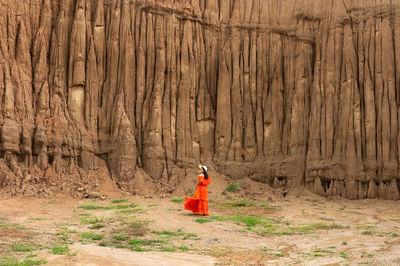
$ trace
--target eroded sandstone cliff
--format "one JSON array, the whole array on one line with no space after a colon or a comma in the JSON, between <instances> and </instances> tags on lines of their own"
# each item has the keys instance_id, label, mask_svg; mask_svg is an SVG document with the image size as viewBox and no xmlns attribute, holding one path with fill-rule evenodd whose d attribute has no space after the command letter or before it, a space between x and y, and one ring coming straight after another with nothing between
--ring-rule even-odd
<instances>
[{"instance_id":1,"label":"eroded sandstone cliff","mask_svg":"<svg viewBox=\"0 0 400 266\"><path fill-rule=\"evenodd\" d=\"M149 176L152 181L173 188L185 173L184 169L202 162L233 178L249 177L276 187L306 187L322 195L340 195L351 199L368 198L398 199L400 184L399 174L400 140L400 0L273 0L28 0L22 1L0 0L0 183L0 187L12 187L12 193L29 193L29 184L39 184L44 190L58 185L52 178L69 182L74 189L86 185L89 191L99 185L88 182L90 176L109 175L121 186L133 190L131 183L139 174Z\"/></svg>"}]
</instances>

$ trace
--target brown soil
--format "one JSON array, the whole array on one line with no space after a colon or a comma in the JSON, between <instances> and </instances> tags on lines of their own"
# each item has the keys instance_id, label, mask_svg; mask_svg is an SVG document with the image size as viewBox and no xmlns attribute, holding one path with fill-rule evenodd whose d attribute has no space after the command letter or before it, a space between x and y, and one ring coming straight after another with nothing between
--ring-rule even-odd
<instances>
[{"instance_id":1,"label":"brown soil","mask_svg":"<svg viewBox=\"0 0 400 266\"><path fill-rule=\"evenodd\" d=\"M299 263L307 265L333 265L367 263L372 264L400 264L400 205L394 201L365 200L351 201L339 198L327 199L304 192L301 196L290 194L286 197L277 197L272 194L261 196L255 201L256 191L241 189L235 192L218 193L214 190L220 190L223 182L215 178L215 187L210 187L210 204L211 218L199 217L184 210L182 204L174 202L169 198L131 196L123 198L129 202L115 204L108 200L77 200L61 196L50 199L22 198L5 199L0 201L0 256L2 260L12 257L20 261L26 260L29 254L36 254L35 260L45 259L49 265L175 265L189 263L193 265L232 264L260 264L277 265L293 263ZM131 251L128 246L100 246L100 243L109 241L124 225L124 221L140 221L146 220L148 231L142 236L127 235L128 238L155 239L162 237L154 231L181 232L195 234L193 237L169 236L167 247L185 247L185 251L177 249L172 252L162 252L159 246L155 245L146 247L148 252ZM266 228L257 226L247 228L244 223L235 221L226 217L246 217L248 216L262 217L278 228L274 233L262 233ZM102 209L88 210L77 207L85 205L108 206L122 205L134 202L140 212L120 214L118 209L106 210ZM81 223L86 216L102 218L104 227L97 229L89 229L90 224ZM69 255L53 255L50 247L62 244L69 245ZM12 250L12 244L38 247L35 251L25 252ZM102 240L82 239L82 232L90 232L104 235ZM308 228L312 225L319 225L316 230L290 231L290 228ZM251 187L250 181L240 180L243 187ZM203 224L195 220L200 219L215 219ZM178 194L173 198L183 198Z\"/></svg>"}]
</instances>

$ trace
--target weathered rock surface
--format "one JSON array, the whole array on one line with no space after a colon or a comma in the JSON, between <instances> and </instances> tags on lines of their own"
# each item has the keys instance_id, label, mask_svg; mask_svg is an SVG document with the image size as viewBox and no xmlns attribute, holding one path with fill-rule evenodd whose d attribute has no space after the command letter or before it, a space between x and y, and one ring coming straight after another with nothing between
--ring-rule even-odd
<instances>
[{"instance_id":1,"label":"weathered rock surface","mask_svg":"<svg viewBox=\"0 0 400 266\"><path fill-rule=\"evenodd\" d=\"M22 1L0 0L0 186L15 185L15 193L23 192L24 184L40 182L50 170L64 182L84 170L87 176L105 167L111 177L122 187L134 192L135 176L140 173L140 183L151 181L170 189L176 186L185 174L185 169L201 162L232 178L248 177L278 187L306 187L322 195L352 198L371 198L398 199L400 186L399 170L400 144L400 0L343 0L300 1L290 0L272 1L250 0L32 0Z\"/></svg>"}]
</instances>

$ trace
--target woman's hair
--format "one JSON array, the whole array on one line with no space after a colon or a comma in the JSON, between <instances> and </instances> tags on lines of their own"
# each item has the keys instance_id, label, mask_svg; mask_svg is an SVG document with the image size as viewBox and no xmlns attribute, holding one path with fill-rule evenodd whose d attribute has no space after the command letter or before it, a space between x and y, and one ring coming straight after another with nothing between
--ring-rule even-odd
<instances>
[{"instance_id":1,"label":"woman's hair","mask_svg":"<svg viewBox=\"0 0 400 266\"><path fill-rule=\"evenodd\" d=\"M204 177L206 180L210 177L209 176L206 170L202 167L203 171Z\"/></svg>"}]
</instances>

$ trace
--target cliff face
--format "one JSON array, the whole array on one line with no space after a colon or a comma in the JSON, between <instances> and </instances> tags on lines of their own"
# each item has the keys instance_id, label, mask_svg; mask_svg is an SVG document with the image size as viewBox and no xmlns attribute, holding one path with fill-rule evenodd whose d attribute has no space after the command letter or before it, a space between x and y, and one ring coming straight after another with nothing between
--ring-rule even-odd
<instances>
[{"instance_id":1,"label":"cliff face","mask_svg":"<svg viewBox=\"0 0 400 266\"><path fill-rule=\"evenodd\" d=\"M0 0L0 158L0 186L15 186L14 193L24 193L26 183L51 185L48 176L84 182L89 175L106 168L119 185L131 188L129 184L137 175L146 173L153 181L173 187L184 174L184 169L202 162L233 178L249 177L276 187L306 187L322 195L340 195L350 198L371 198L398 199L400 184L399 174L400 68L400 0L336 0L306 1L286 0L274 1L252 0L32 0L21 1Z\"/></svg>"}]
</instances>

